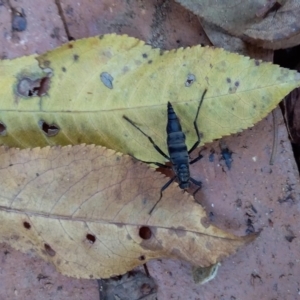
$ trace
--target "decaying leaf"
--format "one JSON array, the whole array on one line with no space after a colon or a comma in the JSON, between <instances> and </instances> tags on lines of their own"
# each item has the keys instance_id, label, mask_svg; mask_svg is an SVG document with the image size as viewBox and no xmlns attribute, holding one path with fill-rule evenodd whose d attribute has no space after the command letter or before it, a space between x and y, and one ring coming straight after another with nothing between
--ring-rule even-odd
<instances>
[{"instance_id":1,"label":"decaying leaf","mask_svg":"<svg viewBox=\"0 0 300 300\"><path fill-rule=\"evenodd\" d=\"M0 143L9 146L28 147L85 143L90 144L99 144L118 151L131 154L142 160L164 162L164 158L160 156L140 133L121 117L125 115L134 121L155 140L161 149L166 150L166 137L165 133L167 102L171 102L179 116L184 130L187 135L187 144L190 148L196 139L193 123L198 102L205 88L209 89L200 112L198 126L203 135L202 143L240 131L254 124L268 114L286 94L299 85L300 77L297 73L274 65L227 52L223 50L197 46L164 53L158 49L153 49L139 40L125 36L106 35L72 42L44 55L28 57L10 61L5 60L0 63L0 100L0 123L5 128L0 135Z\"/></svg>"},{"instance_id":2,"label":"decaying leaf","mask_svg":"<svg viewBox=\"0 0 300 300\"><path fill-rule=\"evenodd\" d=\"M233 252L240 246L253 240L255 236L237 237L208 224L204 209L189 195L183 192L174 184L164 191L162 200L152 214L148 213L160 195L160 189L167 178L128 156L124 156L102 147L78 145L78 146L36 148L23 150L0 148L0 217L2 221L0 229L0 242L5 242L17 249L25 252L32 251L55 265L61 273L71 276L85 278L104 278L124 273L153 258L168 257L183 259L197 266L206 266L214 264Z\"/></svg>"},{"instance_id":3,"label":"decaying leaf","mask_svg":"<svg viewBox=\"0 0 300 300\"><path fill-rule=\"evenodd\" d=\"M246 41L261 47L269 49L279 49L292 47L298 45L300 42L299 7L299 2L296 0L277 0L237 1L239 2L218 0L214 1L194 0L175 0L208 22L213 24L233 35L241 38Z\"/></svg>"}]
</instances>

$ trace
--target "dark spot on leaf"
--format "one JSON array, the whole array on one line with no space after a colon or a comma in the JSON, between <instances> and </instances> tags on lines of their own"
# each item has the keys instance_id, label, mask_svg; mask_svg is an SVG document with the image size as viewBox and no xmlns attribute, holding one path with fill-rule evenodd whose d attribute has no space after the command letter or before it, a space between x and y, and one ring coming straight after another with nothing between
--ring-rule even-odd
<instances>
[{"instance_id":1,"label":"dark spot on leaf","mask_svg":"<svg viewBox=\"0 0 300 300\"><path fill-rule=\"evenodd\" d=\"M208 228L210 226L210 222L207 217L204 217L200 219L200 221L203 227L204 226L206 228Z\"/></svg>"},{"instance_id":2,"label":"dark spot on leaf","mask_svg":"<svg viewBox=\"0 0 300 300\"><path fill-rule=\"evenodd\" d=\"M161 56L165 53L164 52L161 48L159 51L159 55Z\"/></svg>"},{"instance_id":3,"label":"dark spot on leaf","mask_svg":"<svg viewBox=\"0 0 300 300\"><path fill-rule=\"evenodd\" d=\"M66 72L66 68L64 67L62 67L62 71L65 72Z\"/></svg>"},{"instance_id":4,"label":"dark spot on leaf","mask_svg":"<svg viewBox=\"0 0 300 300\"><path fill-rule=\"evenodd\" d=\"M139 258L140 261L144 261L146 259L144 255L141 255Z\"/></svg>"},{"instance_id":5,"label":"dark spot on leaf","mask_svg":"<svg viewBox=\"0 0 300 300\"><path fill-rule=\"evenodd\" d=\"M76 61L80 60L79 59L79 55L75 54L73 56L73 60Z\"/></svg>"},{"instance_id":6,"label":"dark spot on leaf","mask_svg":"<svg viewBox=\"0 0 300 300\"><path fill-rule=\"evenodd\" d=\"M151 230L150 228L146 226L141 226L143 227L140 227L139 231L139 235L142 239L147 240L151 238L152 234Z\"/></svg>"},{"instance_id":7,"label":"dark spot on leaf","mask_svg":"<svg viewBox=\"0 0 300 300\"><path fill-rule=\"evenodd\" d=\"M196 78L194 74L188 74L185 84L186 87L190 87L196 80Z\"/></svg>"},{"instance_id":8,"label":"dark spot on leaf","mask_svg":"<svg viewBox=\"0 0 300 300\"><path fill-rule=\"evenodd\" d=\"M25 14L23 8L21 13L15 10L13 10L12 21L12 30L15 31L21 32L26 30L27 24L27 22Z\"/></svg>"},{"instance_id":9,"label":"dark spot on leaf","mask_svg":"<svg viewBox=\"0 0 300 300\"><path fill-rule=\"evenodd\" d=\"M46 122L44 120L40 120L38 123L39 126L46 135L50 137L57 135L60 129L56 124L50 124L50 125Z\"/></svg>"},{"instance_id":10,"label":"dark spot on leaf","mask_svg":"<svg viewBox=\"0 0 300 300\"><path fill-rule=\"evenodd\" d=\"M107 88L112 89L113 89L113 82L114 78L108 73L107 72L103 72L100 74L100 78L102 82Z\"/></svg>"},{"instance_id":11,"label":"dark spot on leaf","mask_svg":"<svg viewBox=\"0 0 300 300\"><path fill-rule=\"evenodd\" d=\"M52 63L48 60L44 60L46 61L43 61L43 67L45 68L49 68L51 64Z\"/></svg>"},{"instance_id":12,"label":"dark spot on leaf","mask_svg":"<svg viewBox=\"0 0 300 300\"><path fill-rule=\"evenodd\" d=\"M68 48L72 49L73 48L73 44L69 43L68 46Z\"/></svg>"},{"instance_id":13,"label":"dark spot on leaf","mask_svg":"<svg viewBox=\"0 0 300 300\"><path fill-rule=\"evenodd\" d=\"M240 86L239 85L239 81L236 81L235 84L236 87Z\"/></svg>"},{"instance_id":14,"label":"dark spot on leaf","mask_svg":"<svg viewBox=\"0 0 300 300\"><path fill-rule=\"evenodd\" d=\"M260 65L260 61L256 60L255 61L255 65L258 66Z\"/></svg>"},{"instance_id":15,"label":"dark spot on leaf","mask_svg":"<svg viewBox=\"0 0 300 300\"><path fill-rule=\"evenodd\" d=\"M50 78L46 77L41 78L36 80L33 80L27 77L24 77L18 81L17 88L17 90L18 94L22 96L27 98L30 97L38 96L38 97L42 96L46 94L50 86Z\"/></svg>"},{"instance_id":16,"label":"dark spot on leaf","mask_svg":"<svg viewBox=\"0 0 300 300\"><path fill-rule=\"evenodd\" d=\"M142 56L143 58L147 58L149 56L145 53L143 53Z\"/></svg>"},{"instance_id":17,"label":"dark spot on leaf","mask_svg":"<svg viewBox=\"0 0 300 300\"><path fill-rule=\"evenodd\" d=\"M31 227L30 223L29 223L25 221L24 220L23 225L24 227L29 230Z\"/></svg>"},{"instance_id":18,"label":"dark spot on leaf","mask_svg":"<svg viewBox=\"0 0 300 300\"><path fill-rule=\"evenodd\" d=\"M0 122L0 136L5 136L7 133L6 129L6 125L2 122Z\"/></svg>"},{"instance_id":19,"label":"dark spot on leaf","mask_svg":"<svg viewBox=\"0 0 300 300\"><path fill-rule=\"evenodd\" d=\"M52 257L54 257L56 255L56 251L52 249L52 247L48 244L45 243L44 246L45 249L47 254Z\"/></svg>"},{"instance_id":20,"label":"dark spot on leaf","mask_svg":"<svg viewBox=\"0 0 300 300\"><path fill-rule=\"evenodd\" d=\"M231 79L230 78L226 78L227 83L231 83Z\"/></svg>"},{"instance_id":21,"label":"dark spot on leaf","mask_svg":"<svg viewBox=\"0 0 300 300\"><path fill-rule=\"evenodd\" d=\"M100 35L99 38L101 41L104 37L104 35Z\"/></svg>"},{"instance_id":22,"label":"dark spot on leaf","mask_svg":"<svg viewBox=\"0 0 300 300\"><path fill-rule=\"evenodd\" d=\"M90 244L94 244L96 240L96 237L95 236L91 234L87 234L86 237Z\"/></svg>"},{"instance_id":23,"label":"dark spot on leaf","mask_svg":"<svg viewBox=\"0 0 300 300\"><path fill-rule=\"evenodd\" d=\"M152 64L152 62L154 61L150 60L149 59L148 64Z\"/></svg>"}]
</instances>

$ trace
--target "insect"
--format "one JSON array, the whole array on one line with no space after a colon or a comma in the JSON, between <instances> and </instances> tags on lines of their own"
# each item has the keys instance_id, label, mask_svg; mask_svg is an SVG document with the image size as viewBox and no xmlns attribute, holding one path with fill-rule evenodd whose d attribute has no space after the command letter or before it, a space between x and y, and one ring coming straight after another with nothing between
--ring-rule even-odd
<instances>
[{"instance_id":1,"label":"insect","mask_svg":"<svg viewBox=\"0 0 300 300\"><path fill-rule=\"evenodd\" d=\"M202 185L201 181L198 181L190 177L189 165L190 165L200 160L203 156L200 154L194 159L190 161L189 154L194 151L199 144L201 139L197 124L198 115L207 90L205 89L199 102L196 115L193 123L197 136L197 140L192 147L188 151L185 141L186 138L178 118L170 102L168 102L167 108L168 118L166 130L167 132L167 144L169 156L162 151L155 143L152 138L143 131L131 120L127 116L123 115L123 118L127 121L149 139L154 148L164 157L170 161L172 165L171 167L157 162L142 161L145 163L150 164L154 164L160 167L167 168L172 168L175 175L161 188L159 200L155 204L148 214L151 214L161 199L162 197L162 192L177 178L179 182L179 187L184 190L190 187L190 181L199 187L194 194L200 189Z\"/></svg>"}]
</instances>

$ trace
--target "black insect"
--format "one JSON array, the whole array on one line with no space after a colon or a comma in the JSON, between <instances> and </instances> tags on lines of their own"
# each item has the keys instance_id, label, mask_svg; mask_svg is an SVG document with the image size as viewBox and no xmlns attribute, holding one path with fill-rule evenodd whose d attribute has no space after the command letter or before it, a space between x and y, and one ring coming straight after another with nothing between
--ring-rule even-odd
<instances>
[{"instance_id":1,"label":"black insect","mask_svg":"<svg viewBox=\"0 0 300 300\"><path fill-rule=\"evenodd\" d=\"M188 152L185 140L185 135L182 131L181 125L177 116L170 102L168 102L168 107L167 136L167 143L169 156L162 151L155 143L151 137L144 132L131 120L125 116L122 117L126 120L133 126L140 131L143 135L147 137L153 146L158 152L172 163L172 167L156 162L142 161L149 164L154 164L160 167L167 168L172 168L175 174L175 176L168 181L161 189L160 197L148 214L151 214L162 197L162 193L177 177L179 182L179 186L181 189L185 189L189 188L191 182L198 186L198 188L194 194L200 189L202 185L201 181L198 181L190 177L189 165L194 163L200 160L203 156L200 154L194 159L190 161L189 155L200 143L201 139L197 124L198 115L207 90L205 89L199 102L197 110L196 116L193 123L197 136L197 140Z\"/></svg>"}]
</instances>

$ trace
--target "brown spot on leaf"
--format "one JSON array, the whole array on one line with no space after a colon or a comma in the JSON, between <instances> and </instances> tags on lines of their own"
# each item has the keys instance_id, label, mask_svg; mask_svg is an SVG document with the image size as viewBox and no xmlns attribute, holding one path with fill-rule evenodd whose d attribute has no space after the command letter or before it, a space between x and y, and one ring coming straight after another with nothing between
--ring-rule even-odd
<instances>
[{"instance_id":1,"label":"brown spot on leaf","mask_svg":"<svg viewBox=\"0 0 300 300\"><path fill-rule=\"evenodd\" d=\"M89 234L88 235L87 233L86 238L90 244L94 244L96 240L96 239L95 235Z\"/></svg>"},{"instance_id":2,"label":"brown spot on leaf","mask_svg":"<svg viewBox=\"0 0 300 300\"><path fill-rule=\"evenodd\" d=\"M141 262L142 261L146 260L146 257L143 255L142 255L138 258Z\"/></svg>"},{"instance_id":3,"label":"brown spot on leaf","mask_svg":"<svg viewBox=\"0 0 300 300\"><path fill-rule=\"evenodd\" d=\"M45 243L44 246L46 252L49 256L54 257L56 254L55 249L54 251L50 245Z\"/></svg>"},{"instance_id":4,"label":"brown spot on leaf","mask_svg":"<svg viewBox=\"0 0 300 300\"><path fill-rule=\"evenodd\" d=\"M31 227L30 223L29 223L25 221L23 223L24 228L29 229L27 230L31 229Z\"/></svg>"},{"instance_id":5,"label":"brown spot on leaf","mask_svg":"<svg viewBox=\"0 0 300 300\"><path fill-rule=\"evenodd\" d=\"M151 238L152 234L151 229L147 226L142 226L141 228L140 226L139 232L139 236L144 240L149 240Z\"/></svg>"},{"instance_id":6,"label":"brown spot on leaf","mask_svg":"<svg viewBox=\"0 0 300 300\"><path fill-rule=\"evenodd\" d=\"M200 219L201 224L206 228L208 228L210 226L210 222L208 218L206 217L204 217Z\"/></svg>"}]
</instances>

